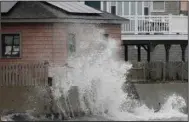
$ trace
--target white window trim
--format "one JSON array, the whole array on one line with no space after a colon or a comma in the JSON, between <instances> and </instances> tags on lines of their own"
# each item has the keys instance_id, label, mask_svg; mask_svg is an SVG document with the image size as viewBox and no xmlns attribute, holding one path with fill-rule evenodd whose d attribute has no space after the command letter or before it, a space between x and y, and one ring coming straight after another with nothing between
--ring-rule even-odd
<instances>
[{"instance_id":1,"label":"white window trim","mask_svg":"<svg viewBox=\"0 0 189 122\"><path fill-rule=\"evenodd\" d=\"M154 10L153 7L153 2L157 2L156 1L152 1L151 4L151 12L165 12L165 1L161 1L164 3L164 9L162 10Z\"/></svg>"}]
</instances>

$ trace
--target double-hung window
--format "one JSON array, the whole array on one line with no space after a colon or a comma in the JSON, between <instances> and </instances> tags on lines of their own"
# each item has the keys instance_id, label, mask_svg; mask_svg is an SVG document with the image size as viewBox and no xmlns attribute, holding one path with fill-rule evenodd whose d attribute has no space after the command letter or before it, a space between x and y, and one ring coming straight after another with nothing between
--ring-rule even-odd
<instances>
[{"instance_id":1,"label":"double-hung window","mask_svg":"<svg viewBox=\"0 0 189 122\"><path fill-rule=\"evenodd\" d=\"M1 47L2 45L1 50L1 57L4 58L19 58L20 56L20 35L18 34L2 34Z\"/></svg>"}]
</instances>

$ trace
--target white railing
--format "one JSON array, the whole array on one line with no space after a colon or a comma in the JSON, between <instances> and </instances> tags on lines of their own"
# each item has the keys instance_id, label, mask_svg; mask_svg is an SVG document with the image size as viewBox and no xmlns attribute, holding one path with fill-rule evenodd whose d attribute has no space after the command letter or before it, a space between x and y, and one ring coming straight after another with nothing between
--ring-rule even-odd
<instances>
[{"instance_id":1,"label":"white railing","mask_svg":"<svg viewBox=\"0 0 189 122\"><path fill-rule=\"evenodd\" d=\"M132 16L121 16L130 20L128 23L122 25L122 34L131 34L129 33L136 34L172 34L178 34L176 33L183 34L187 34L188 32L188 19L187 21L188 17L187 16L177 15L158 15L143 16L139 15L135 16L136 15Z\"/></svg>"}]
</instances>

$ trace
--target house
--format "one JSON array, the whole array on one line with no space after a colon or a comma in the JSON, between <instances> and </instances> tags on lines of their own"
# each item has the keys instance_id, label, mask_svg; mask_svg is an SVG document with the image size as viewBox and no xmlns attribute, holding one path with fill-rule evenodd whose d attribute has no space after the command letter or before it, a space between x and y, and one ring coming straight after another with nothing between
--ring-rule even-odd
<instances>
[{"instance_id":1,"label":"house","mask_svg":"<svg viewBox=\"0 0 189 122\"><path fill-rule=\"evenodd\" d=\"M99 8L104 11L129 19L129 23L122 25L122 40L125 45L125 60L138 61L147 61L145 60L152 61L187 61L188 52L187 49L188 32L187 25L188 24L187 20L188 10L187 5L188 7L188 1L183 0L179 1L122 1L115 1L111 2L107 1L96 1L95 6L88 1L85 2L85 4L95 8ZM149 42L154 44L150 46ZM169 55L165 55L169 53ZM179 22L179 27L178 25Z\"/></svg>"},{"instance_id":2,"label":"house","mask_svg":"<svg viewBox=\"0 0 189 122\"><path fill-rule=\"evenodd\" d=\"M68 28L75 24L83 23L87 25L93 24L106 30L104 34L108 34L110 38L111 37L117 40L121 40L121 23L125 23L127 19L122 18L111 14L106 12L99 11L85 5L81 5L80 3L60 2L22 2L2 2L2 8L1 29L2 27L1 57L0 62L14 62L39 60L48 61L49 63L60 64L64 65L67 54L67 43L71 37L73 41L77 41L77 33L74 34L68 31ZM9 10L6 6L10 5Z\"/></svg>"},{"instance_id":3,"label":"house","mask_svg":"<svg viewBox=\"0 0 189 122\"><path fill-rule=\"evenodd\" d=\"M122 40L121 39L121 24L129 21L127 19L94 9L78 2L73 3L71 2L57 2L35 1L17 1L13 2L1 2L1 37L2 37L0 45L0 76L1 83L0 81L1 91L0 98L4 98L0 102L0 113L5 109L13 109L18 112L22 112L31 108L40 109L44 109L44 102L47 102L42 98L42 103L37 107L35 106L36 102L38 104L42 97L38 99L36 94L36 90L33 85L34 84L25 84L25 82L29 82L32 79L36 80L35 77L40 75L40 71L32 70L32 72L36 73L31 75L27 69L30 67L29 65L22 67L15 65L13 67L11 64L17 64L15 63L25 62L29 64L37 62L49 62L50 66L64 66L69 55L77 51L77 47L76 43L81 39L78 35L77 26L86 29L85 32L83 30L83 36L87 36L91 30L98 31L94 26L101 29L105 30L101 35L107 38L112 38L118 41ZM42 74L42 79L48 77L48 74ZM7 68L5 66L1 66L4 63L8 63ZM31 95L34 91L34 98L29 98L33 96ZM39 69L39 65L35 65L34 70L37 66ZM14 85L14 87L9 87L10 85ZM4 75L8 73L11 75ZM16 84L12 84L13 81ZM37 98L37 102L35 101ZM20 82L23 81L24 83Z\"/></svg>"}]
</instances>

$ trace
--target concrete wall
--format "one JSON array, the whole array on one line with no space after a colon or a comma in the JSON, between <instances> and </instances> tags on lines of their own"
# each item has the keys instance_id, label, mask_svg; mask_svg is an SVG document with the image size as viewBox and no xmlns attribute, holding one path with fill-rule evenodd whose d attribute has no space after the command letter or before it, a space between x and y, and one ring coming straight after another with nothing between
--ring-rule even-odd
<instances>
[{"instance_id":1,"label":"concrete wall","mask_svg":"<svg viewBox=\"0 0 189 122\"><path fill-rule=\"evenodd\" d=\"M45 100L45 94L43 93L46 93L44 87L33 87L11 86L1 86L0 89L0 114L7 114L3 112L8 112L12 111L14 113L25 112L29 111L33 111L34 115L39 113L42 114L46 112L47 112L45 105L48 105L48 102L46 98Z\"/></svg>"},{"instance_id":2,"label":"concrete wall","mask_svg":"<svg viewBox=\"0 0 189 122\"><path fill-rule=\"evenodd\" d=\"M152 108L156 108L158 107L158 103L159 101L162 105L163 104L165 103L167 98L175 93L176 94L184 98L187 105L188 105L188 83L169 83L165 84L135 84L136 89L139 95L141 101L143 101L148 107ZM187 112L187 110L185 107L185 112Z\"/></svg>"}]
</instances>

